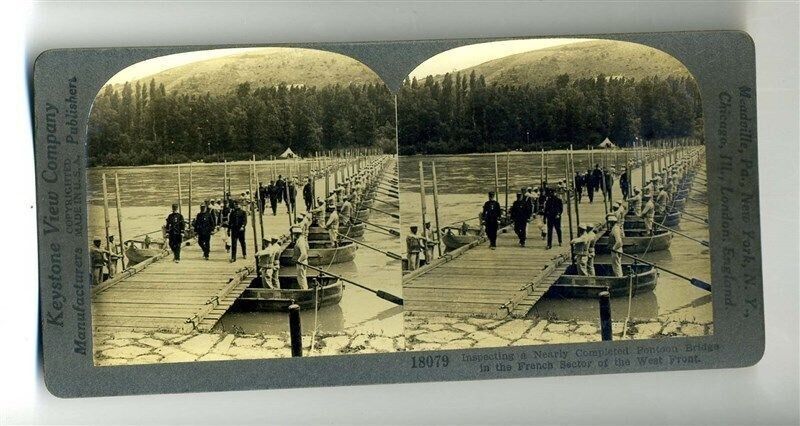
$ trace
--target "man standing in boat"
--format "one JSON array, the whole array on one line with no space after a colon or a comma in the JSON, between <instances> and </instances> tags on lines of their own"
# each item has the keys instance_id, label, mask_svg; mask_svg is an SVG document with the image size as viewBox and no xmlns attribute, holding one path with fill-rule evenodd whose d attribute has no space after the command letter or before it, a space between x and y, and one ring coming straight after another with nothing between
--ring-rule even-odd
<instances>
[{"instance_id":1,"label":"man standing in boat","mask_svg":"<svg viewBox=\"0 0 800 426\"><path fill-rule=\"evenodd\" d=\"M194 223L194 229L198 238L198 244L203 252L203 257L206 261L209 259L210 247L210 241L211 235L214 229L214 220L212 214L207 209L206 205L202 204L200 206L200 211L196 216Z\"/></svg>"},{"instance_id":2,"label":"man standing in boat","mask_svg":"<svg viewBox=\"0 0 800 426\"><path fill-rule=\"evenodd\" d=\"M628 203L629 207L629 211L636 215L639 215L642 201L642 196L638 188L635 185L633 188L633 195L629 198L627 198Z\"/></svg>"},{"instance_id":3,"label":"man standing in boat","mask_svg":"<svg viewBox=\"0 0 800 426\"><path fill-rule=\"evenodd\" d=\"M514 230L519 240L519 244L521 247L525 247L528 220L530 216L529 204L522 198L522 193L516 193L517 198L512 205L510 212L511 218L514 224Z\"/></svg>"},{"instance_id":4,"label":"man standing in boat","mask_svg":"<svg viewBox=\"0 0 800 426\"><path fill-rule=\"evenodd\" d=\"M578 236L570 241L573 248L572 253L573 251L575 257L574 261L577 266L578 274L582 276L587 276L589 275L587 267L588 257L588 235L586 232L586 225L580 224L578 227Z\"/></svg>"},{"instance_id":5,"label":"man standing in boat","mask_svg":"<svg viewBox=\"0 0 800 426\"><path fill-rule=\"evenodd\" d=\"M108 265L108 261L114 254L102 248L102 239L98 236L94 236L92 245L90 247L90 256L92 272L93 285L97 285L103 282L103 269Z\"/></svg>"},{"instance_id":6,"label":"man standing in boat","mask_svg":"<svg viewBox=\"0 0 800 426\"><path fill-rule=\"evenodd\" d=\"M559 196L551 189L547 189L547 200L544 209L544 213L547 224L547 248L551 250L554 230L557 235L558 245L562 246L561 216L563 212L563 203Z\"/></svg>"},{"instance_id":7,"label":"man standing in boat","mask_svg":"<svg viewBox=\"0 0 800 426\"><path fill-rule=\"evenodd\" d=\"M659 185L658 190L658 194L656 198L656 214L661 215L666 215L667 210L669 203L669 195L663 186Z\"/></svg>"},{"instance_id":8,"label":"man standing in boat","mask_svg":"<svg viewBox=\"0 0 800 426\"><path fill-rule=\"evenodd\" d=\"M172 204L172 213L167 216L166 221L166 231L170 248L173 253L174 261L176 263L180 262L180 253L183 240L183 235L185 227L185 221L182 215L178 211L179 207L178 204Z\"/></svg>"},{"instance_id":9,"label":"man standing in boat","mask_svg":"<svg viewBox=\"0 0 800 426\"><path fill-rule=\"evenodd\" d=\"M436 247L438 235L435 239L434 233L431 227L431 222L427 221L424 225L423 232L424 251L426 264L430 264L433 260L434 247Z\"/></svg>"},{"instance_id":10,"label":"man standing in boat","mask_svg":"<svg viewBox=\"0 0 800 426\"><path fill-rule=\"evenodd\" d=\"M481 216L490 244L490 249L496 249L496 241L500 218L502 213L500 205L495 199L495 194L493 191L488 193L488 199L484 204Z\"/></svg>"},{"instance_id":11,"label":"man standing in boat","mask_svg":"<svg viewBox=\"0 0 800 426\"><path fill-rule=\"evenodd\" d=\"M332 210L326 222L325 223L325 227L328 231L329 237L332 243L333 247L338 247L338 231L340 223L340 219L337 210L335 202L331 204Z\"/></svg>"},{"instance_id":12,"label":"man standing in boat","mask_svg":"<svg viewBox=\"0 0 800 426\"><path fill-rule=\"evenodd\" d=\"M303 196L306 212L310 211L313 207L314 201L313 187L312 182L310 177L306 179L306 182L303 188Z\"/></svg>"},{"instance_id":13,"label":"man standing in boat","mask_svg":"<svg viewBox=\"0 0 800 426\"><path fill-rule=\"evenodd\" d=\"M242 252L242 258L246 258L246 252L245 231L247 223L247 213L239 207L238 203L233 202L232 210L230 214L229 224L229 228L231 236L231 257L230 262L235 262L237 258L237 241L240 243Z\"/></svg>"},{"instance_id":14,"label":"man standing in boat","mask_svg":"<svg viewBox=\"0 0 800 426\"><path fill-rule=\"evenodd\" d=\"M645 229L648 235L652 235L653 231L653 226L655 211L654 197L650 196L644 206L639 216L644 219ZM645 193L645 197L650 194Z\"/></svg>"},{"instance_id":15,"label":"man standing in boat","mask_svg":"<svg viewBox=\"0 0 800 426\"><path fill-rule=\"evenodd\" d=\"M408 269L411 271L415 270L419 268L420 253L422 248L421 241L421 237L417 233L419 228L415 225L410 227L410 234L406 238L406 246Z\"/></svg>"},{"instance_id":16,"label":"man standing in boat","mask_svg":"<svg viewBox=\"0 0 800 426\"><path fill-rule=\"evenodd\" d=\"M352 196L350 195L345 195L341 207L340 221L340 225L346 227L350 225L352 219L353 211L353 206L350 200L351 200Z\"/></svg>"},{"instance_id":17,"label":"man standing in boat","mask_svg":"<svg viewBox=\"0 0 800 426\"><path fill-rule=\"evenodd\" d=\"M594 260L596 254L595 250L595 246L598 236L594 230L594 226L590 224L585 225L586 230L587 254L587 263L586 267L588 276L595 276Z\"/></svg>"},{"instance_id":18,"label":"man standing in boat","mask_svg":"<svg viewBox=\"0 0 800 426\"><path fill-rule=\"evenodd\" d=\"M621 254L623 250L623 237L621 227L615 214L609 214L607 217L607 221L610 227L609 238L609 244L611 251L611 256L612 270L615 277L623 277L621 258Z\"/></svg>"},{"instance_id":19,"label":"man standing in boat","mask_svg":"<svg viewBox=\"0 0 800 426\"><path fill-rule=\"evenodd\" d=\"M306 236L298 226L292 227L292 232L296 237L294 249L294 256L297 262L296 266L297 276L297 282L300 289L308 289L307 277L306 272L309 255L309 244Z\"/></svg>"}]
</instances>

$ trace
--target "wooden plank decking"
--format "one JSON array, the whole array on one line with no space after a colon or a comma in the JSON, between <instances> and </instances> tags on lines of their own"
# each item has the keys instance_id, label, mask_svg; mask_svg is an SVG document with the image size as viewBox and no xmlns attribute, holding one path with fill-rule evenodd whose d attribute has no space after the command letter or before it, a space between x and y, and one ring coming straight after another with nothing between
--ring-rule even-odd
<instances>
[{"instance_id":1,"label":"wooden plank decking","mask_svg":"<svg viewBox=\"0 0 800 426\"><path fill-rule=\"evenodd\" d=\"M133 272L126 271L121 278L96 288L92 296L93 328L98 331L147 331L160 330L178 332L189 332L195 329L210 330L249 284L247 277L255 270L251 257L230 264L221 239L216 233L212 240L211 260L204 260L199 246L193 241L182 249L181 263L173 263L171 253L165 253Z\"/></svg>"}]
</instances>

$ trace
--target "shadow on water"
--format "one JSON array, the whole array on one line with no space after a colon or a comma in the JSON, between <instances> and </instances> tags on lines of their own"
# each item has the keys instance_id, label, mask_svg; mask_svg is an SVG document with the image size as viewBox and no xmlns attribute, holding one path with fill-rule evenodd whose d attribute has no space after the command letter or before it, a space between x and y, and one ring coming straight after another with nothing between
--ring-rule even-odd
<instances>
[{"instance_id":1,"label":"shadow on water","mask_svg":"<svg viewBox=\"0 0 800 426\"><path fill-rule=\"evenodd\" d=\"M549 318L561 320L594 321L599 321L599 303L597 299L584 299L553 297L547 296L538 302L527 316L532 317ZM634 295L631 305L630 318L653 318L658 316L659 310L658 300L655 294L651 292ZM611 299L611 312L613 320L624 320L628 315L628 297L616 297Z\"/></svg>"}]
</instances>

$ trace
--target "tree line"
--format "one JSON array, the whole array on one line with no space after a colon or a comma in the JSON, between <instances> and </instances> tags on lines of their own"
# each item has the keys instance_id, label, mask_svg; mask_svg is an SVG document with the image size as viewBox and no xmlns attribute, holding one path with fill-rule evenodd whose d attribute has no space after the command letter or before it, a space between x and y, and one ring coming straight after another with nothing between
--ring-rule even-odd
<instances>
[{"instance_id":1,"label":"tree line","mask_svg":"<svg viewBox=\"0 0 800 426\"><path fill-rule=\"evenodd\" d=\"M544 84L518 86L503 84L487 84L484 77L473 72L468 75L464 73L445 74L442 78L406 79L398 95L399 123L399 150L401 155L428 154L447 154L568 148L570 144L580 147L598 144L608 137L619 146L629 146L638 138L646 140L692 136L702 140L703 119L699 91L694 79L673 77L666 78L652 77L640 80L600 75L594 78L571 79L566 73Z\"/></svg>"},{"instance_id":2,"label":"tree line","mask_svg":"<svg viewBox=\"0 0 800 426\"><path fill-rule=\"evenodd\" d=\"M248 160L254 153L260 158L280 155L287 147L300 156L308 156L321 151L371 147L380 147L385 152L396 152L393 97L384 84L329 85L321 87L294 85L252 87L251 83L242 83L228 93L195 95L168 91L152 78L149 83L127 82L120 88L107 84L96 98L91 111L88 129L88 160L90 166L127 166L194 161Z\"/></svg>"}]
</instances>

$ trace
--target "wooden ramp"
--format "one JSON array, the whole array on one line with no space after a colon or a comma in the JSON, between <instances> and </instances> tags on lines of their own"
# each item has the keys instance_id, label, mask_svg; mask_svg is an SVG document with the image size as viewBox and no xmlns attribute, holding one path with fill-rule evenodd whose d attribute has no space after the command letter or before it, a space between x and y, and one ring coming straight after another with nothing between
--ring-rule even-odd
<instances>
[{"instance_id":1,"label":"wooden ramp","mask_svg":"<svg viewBox=\"0 0 800 426\"><path fill-rule=\"evenodd\" d=\"M496 250L491 250L485 239L459 249L437 260L431 265L406 275L403 282L404 307L407 312L417 315L481 316L495 318L504 318L510 315L521 317L526 315L537 301L544 296L551 286L566 269L570 260L569 231L565 206L562 222L563 245L558 247L555 240L552 249L546 250L537 227L528 225L528 238L526 247L520 247L515 233L509 228L504 228L498 237ZM602 202L596 199L594 204L581 204L581 221L597 223L604 220L605 210Z\"/></svg>"},{"instance_id":2,"label":"wooden ramp","mask_svg":"<svg viewBox=\"0 0 800 426\"><path fill-rule=\"evenodd\" d=\"M550 276L566 259L559 250L543 250L531 247L520 247L516 236L512 231L499 234L496 250L490 250L486 240L472 247L462 247L463 251L432 265L420 274L411 275L404 280L404 309L414 314L449 315L475 315L500 318L508 316L517 304L530 294L536 292L544 294L552 283L545 282L543 278Z\"/></svg>"},{"instance_id":3,"label":"wooden ramp","mask_svg":"<svg viewBox=\"0 0 800 426\"><path fill-rule=\"evenodd\" d=\"M182 249L181 263L173 263L171 253L166 252L143 265L124 272L116 280L105 283L94 290L92 297L93 327L98 331L148 331L159 330L185 333L195 329L208 330L213 326L248 285L247 278L255 269L251 256L231 263L220 238L215 234L212 240L211 260L204 260L199 246L193 241Z\"/></svg>"}]
</instances>

